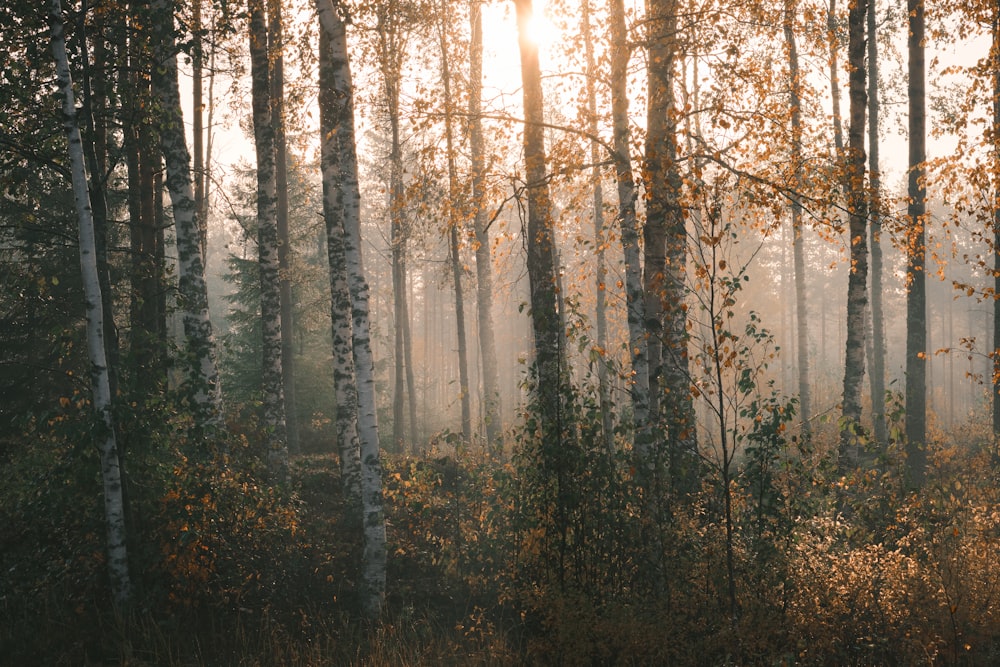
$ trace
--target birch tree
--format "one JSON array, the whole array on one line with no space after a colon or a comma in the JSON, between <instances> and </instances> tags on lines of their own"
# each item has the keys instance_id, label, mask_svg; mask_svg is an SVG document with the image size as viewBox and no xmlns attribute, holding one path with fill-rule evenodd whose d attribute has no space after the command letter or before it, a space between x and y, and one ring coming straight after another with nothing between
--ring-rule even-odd
<instances>
[{"instance_id":1,"label":"birch tree","mask_svg":"<svg viewBox=\"0 0 1000 667\"><path fill-rule=\"evenodd\" d=\"M335 103L331 136L335 139L338 163L337 176L344 231L344 258L351 301L352 333L352 351L358 391L358 430L361 465L361 501L365 542L363 558L362 605L366 615L373 618L378 616L384 603L386 568L386 534L382 493L382 471L380 459L374 381L374 363L370 343L369 289L362 266L360 223L361 202L354 125L354 92L348 55L346 26L332 0L315 0L319 21L328 41L329 70Z\"/></svg>"},{"instance_id":2,"label":"birch tree","mask_svg":"<svg viewBox=\"0 0 1000 667\"><path fill-rule=\"evenodd\" d=\"M280 290L279 280L274 128L272 122L270 68L267 24L264 0L249 0L249 41L251 61L253 122L256 153L258 260L259 265L262 345L262 383L263 421L267 450L267 462L269 473L274 480L286 480L288 462L282 368L282 346Z\"/></svg>"},{"instance_id":3,"label":"birch tree","mask_svg":"<svg viewBox=\"0 0 1000 667\"><path fill-rule=\"evenodd\" d=\"M459 238L463 210L461 190L457 171L452 102L452 80L447 39L448 15L448 0L442 0L438 27L441 56L441 75L444 98L444 114L449 203L448 208L449 247L454 289L459 368L462 440L466 443L470 442L472 433L471 406L463 289L463 265L461 260Z\"/></svg>"},{"instance_id":4,"label":"birch tree","mask_svg":"<svg viewBox=\"0 0 1000 667\"><path fill-rule=\"evenodd\" d=\"M629 348L632 371L629 383L629 392L632 400L635 447L636 452L649 452L651 436L649 413L649 369L645 328L645 308L636 203L637 195L631 159L631 143L628 114L627 74L630 52L626 27L623 0L610 0L611 70L610 84L612 103L613 143L613 159L616 175L618 202L618 221L620 226L625 266L625 289L629 338Z\"/></svg>"},{"instance_id":5,"label":"birch tree","mask_svg":"<svg viewBox=\"0 0 1000 667\"><path fill-rule=\"evenodd\" d=\"M556 301L555 242L550 196L546 170L546 155L544 131L544 101L539 60L538 46L529 35L528 25L533 13L532 0L514 0L516 9L525 119L523 143L524 151L525 185L528 203L527 236L527 263L529 279L531 318L534 337L536 376L536 395L542 428L542 437L547 446L553 446L559 437L558 410L560 399L561 374L560 323Z\"/></svg>"},{"instance_id":6,"label":"birch tree","mask_svg":"<svg viewBox=\"0 0 1000 667\"><path fill-rule=\"evenodd\" d=\"M159 106L157 115L160 144L166 164L166 183L171 199L175 228L178 259L179 303L186 342L186 390L195 418L196 429L202 430L222 426L222 404L214 341L209 313L204 261L201 250L198 214L193 193L190 155L187 146L180 100L173 7L173 0L152 0L153 42L154 66L152 70L152 89Z\"/></svg>"},{"instance_id":7,"label":"birch tree","mask_svg":"<svg viewBox=\"0 0 1000 667\"><path fill-rule=\"evenodd\" d=\"M111 409L112 399L104 334L103 305L97 262L97 248L81 136L66 47L61 0L52 0L50 6L51 47L55 62L58 86L63 99L63 125L67 136L74 200L78 221L80 262L86 303L87 343L91 371L90 378L93 407L97 424L94 432L100 457L105 519L108 565L113 597L120 607L129 601L131 590L127 553L124 498L117 440Z\"/></svg>"}]
</instances>

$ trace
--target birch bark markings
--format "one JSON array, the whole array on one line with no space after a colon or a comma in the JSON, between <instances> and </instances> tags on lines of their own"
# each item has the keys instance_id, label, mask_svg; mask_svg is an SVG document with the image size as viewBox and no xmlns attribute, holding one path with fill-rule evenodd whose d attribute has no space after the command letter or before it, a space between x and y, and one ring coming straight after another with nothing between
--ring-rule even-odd
<instances>
[{"instance_id":1,"label":"birch bark markings","mask_svg":"<svg viewBox=\"0 0 1000 667\"><path fill-rule=\"evenodd\" d=\"M325 30L321 30L319 38L319 93L322 185L323 189L323 208L326 231L331 302L332 344L334 392L336 404L335 425L340 461L342 493L360 519L361 483L360 447L357 427L358 401L356 378L352 348L353 338L351 316L352 306L346 266L346 246L339 158L336 128L337 102L330 55L330 38Z\"/></svg>"},{"instance_id":2,"label":"birch bark markings","mask_svg":"<svg viewBox=\"0 0 1000 667\"><path fill-rule=\"evenodd\" d=\"M121 471L115 429L111 412L111 393L107 355L105 347L102 296L98 272L96 239L81 138L65 41L64 24L60 0L52 0L50 8L51 47L56 66L58 85L63 98L64 129L67 135L74 199L78 219L80 259L86 306L88 352L91 364L91 385L93 406L98 425L94 432L100 456L109 572L113 597L118 606L128 603L131 591L126 544L125 512Z\"/></svg>"},{"instance_id":3,"label":"birch bark markings","mask_svg":"<svg viewBox=\"0 0 1000 667\"><path fill-rule=\"evenodd\" d=\"M353 86L350 69L345 25L331 0L316 0L319 21L329 40L330 72L334 98L337 103L333 133L335 138L339 165L338 173L345 237L345 263L351 300L352 330L352 348L358 391L358 428L361 462L361 495L365 543L363 557L362 606L366 615L371 618L379 616L384 602L386 571L386 534L382 493L382 472L380 460L374 381L374 363L371 349L369 309L369 287L364 275L361 250L360 221L361 203L354 126Z\"/></svg>"},{"instance_id":4,"label":"birch bark markings","mask_svg":"<svg viewBox=\"0 0 1000 667\"><path fill-rule=\"evenodd\" d=\"M251 59L253 124L256 151L258 250L262 344L262 383L263 421L267 450L267 463L270 476L275 480L283 481L287 479L288 453L286 431L282 367L282 344L278 250L274 128L272 124L270 69L267 22L264 0L249 0L249 47Z\"/></svg>"},{"instance_id":5,"label":"birch bark markings","mask_svg":"<svg viewBox=\"0 0 1000 667\"><path fill-rule=\"evenodd\" d=\"M208 302L204 263L200 245L200 225L193 194L190 154L187 147L178 84L177 51L174 29L173 1L153 0L151 4L154 30L153 45L152 90L159 104L157 119L161 148L166 164L166 183L172 203L178 258L179 301L187 348L186 362L187 368L186 389L195 417L196 430L222 426L222 402Z\"/></svg>"}]
</instances>

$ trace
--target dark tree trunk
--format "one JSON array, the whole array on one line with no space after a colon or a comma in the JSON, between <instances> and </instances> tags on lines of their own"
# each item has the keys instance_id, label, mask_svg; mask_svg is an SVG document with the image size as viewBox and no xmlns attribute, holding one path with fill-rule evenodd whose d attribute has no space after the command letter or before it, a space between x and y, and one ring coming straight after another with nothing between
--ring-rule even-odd
<instances>
[{"instance_id":1,"label":"dark tree trunk","mask_svg":"<svg viewBox=\"0 0 1000 667\"><path fill-rule=\"evenodd\" d=\"M517 15L525 116L524 143L525 177L528 203L527 238L527 264L530 288L531 321L534 335L536 378L536 395L543 436L547 446L552 446L562 437L559 411L562 376L559 317L556 304L555 241L546 168L546 153L544 139L544 102L537 45L528 37L528 24L533 12L531 0L515 0Z\"/></svg>"},{"instance_id":2,"label":"dark tree trunk","mask_svg":"<svg viewBox=\"0 0 1000 667\"><path fill-rule=\"evenodd\" d=\"M925 227L926 205L925 167L926 151L925 145L926 135L924 31L924 0L908 0L908 65L909 141L907 269L906 399L907 479L911 488L918 488L922 485L926 464L926 379L928 362L926 276L926 238Z\"/></svg>"},{"instance_id":3,"label":"dark tree trunk","mask_svg":"<svg viewBox=\"0 0 1000 667\"><path fill-rule=\"evenodd\" d=\"M865 152L864 143L866 108L867 104L864 61L867 0L854 0L849 13L850 121L846 161L846 173L851 261L848 284L847 305L847 328L843 404L843 419L840 443L840 464L842 469L852 469L860 463L861 445L861 389L864 373L867 295L868 254L867 249L867 195L865 187Z\"/></svg>"}]
</instances>

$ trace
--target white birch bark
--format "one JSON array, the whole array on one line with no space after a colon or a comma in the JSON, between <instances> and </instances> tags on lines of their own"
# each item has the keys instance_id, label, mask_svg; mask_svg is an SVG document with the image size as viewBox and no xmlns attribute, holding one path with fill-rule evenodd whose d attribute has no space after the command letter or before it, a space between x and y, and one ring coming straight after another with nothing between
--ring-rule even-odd
<instances>
[{"instance_id":1,"label":"white birch bark","mask_svg":"<svg viewBox=\"0 0 1000 667\"><path fill-rule=\"evenodd\" d=\"M281 307L278 252L277 211L274 128L272 124L267 26L263 0L249 0L253 119L257 164L257 193L258 259L261 291L262 379L263 423L266 434L268 471L273 481L287 481L288 454L284 397L283 393Z\"/></svg>"},{"instance_id":2,"label":"white birch bark","mask_svg":"<svg viewBox=\"0 0 1000 667\"><path fill-rule=\"evenodd\" d=\"M336 101L330 69L329 37L321 30L319 45L321 160L324 217L326 226L331 305L333 372L336 407L336 429L341 468L341 484L344 498L352 508L360 513L361 497L361 465L357 421L358 399L352 345L351 297L347 280L342 188L338 187L340 181L337 136L334 130Z\"/></svg>"},{"instance_id":3,"label":"white birch bark","mask_svg":"<svg viewBox=\"0 0 1000 667\"><path fill-rule=\"evenodd\" d=\"M335 132L338 148L345 234L345 260L352 303L353 352L358 392L358 432L360 441L362 505L364 531L363 594L362 602L365 614L373 618L380 614L384 600L386 571L386 538L382 491L382 480L376 412L373 357L371 352L369 310L369 287L364 275L361 250L360 223L360 198L354 124L353 93L345 26L331 0L315 0L322 30L327 32L330 42L330 63L336 99L339 103Z\"/></svg>"},{"instance_id":4,"label":"white birch bark","mask_svg":"<svg viewBox=\"0 0 1000 667\"><path fill-rule=\"evenodd\" d=\"M111 394L104 334L102 295L98 273L96 242L82 144L64 35L64 25L60 0L52 0L50 7L51 44L56 66L59 89L63 96L64 128L67 134L75 205L78 216L80 258L86 304L87 339L91 368L92 402L99 423L95 433L100 456L106 527L109 572L113 596L117 605L128 603L131 589L127 557L123 491L116 437L111 411Z\"/></svg>"},{"instance_id":5,"label":"white birch bark","mask_svg":"<svg viewBox=\"0 0 1000 667\"><path fill-rule=\"evenodd\" d=\"M209 317L207 292L198 218L194 197L190 154L187 147L178 85L177 50L173 29L173 3L166 0L152 0L154 31L154 59L151 80L154 95L159 105L157 117L161 148L166 164L166 182L172 205L178 257L179 301L187 347L187 372L186 385L199 430L222 425L222 403L212 327Z\"/></svg>"}]
</instances>

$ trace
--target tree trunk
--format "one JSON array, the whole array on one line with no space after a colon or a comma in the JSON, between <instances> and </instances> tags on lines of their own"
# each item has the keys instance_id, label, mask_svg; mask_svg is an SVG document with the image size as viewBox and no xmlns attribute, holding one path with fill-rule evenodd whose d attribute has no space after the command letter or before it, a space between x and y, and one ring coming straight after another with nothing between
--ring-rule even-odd
<instances>
[{"instance_id":1,"label":"tree trunk","mask_svg":"<svg viewBox=\"0 0 1000 667\"><path fill-rule=\"evenodd\" d=\"M367 616L374 618L380 614L384 602L386 570L386 529L383 509L382 480L376 412L373 359L370 340L369 291L362 264L360 224L361 203L354 126L353 85L349 66L346 27L337 13L332 0L315 0L322 29L328 33L331 71L337 104L333 134L337 137L345 235L345 260L352 303L352 341L358 392L358 428L362 467L362 502L365 540L362 591L362 606Z\"/></svg>"},{"instance_id":2,"label":"tree trunk","mask_svg":"<svg viewBox=\"0 0 1000 667\"><path fill-rule=\"evenodd\" d=\"M636 204L637 195L631 161L631 145L628 116L627 75L630 54L626 29L623 0L610 0L611 58L611 76L610 83L612 103L613 135L613 160L615 165L618 200L618 213L625 264L625 286L630 356L632 371L629 387L633 409L634 447L640 459L648 458L652 437L649 415L649 368L645 330L645 309Z\"/></svg>"},{"instance_id":3,"label":"tree trunk","mask_svg":"<svg viewBox=\"0 0 1000 667\"><path fill-rule=\"evenodd\" d=\"M178 257L179 301L187 348L187 365L186 392L194 414L196 430L201 431L222 426L222 403L208 303L204 264L200 246L200 225L193 197L190 155L187 148L179 93L176 45L173 28L173 3L166 0L152 0L154 35L154 61L161 64L152 68L152 88L159 105L158 128L162 152L166 161L167 183L173 209Z\"/></svg>"},{"instance_id":4,"label":"tree trunk","mask_svg":"<svg viewBox=\"0 0 1000 667\"><path fill-rule=\"evenodd\" d=\"M867 197L865 189L865 155L864 142L866 107L866 94L864 61L865 51L865 29L867 0L854 0L849 13L850 120L846 178L848 203L851 264L848 283L847 326L843 404L843 419L840 443L840 464L842 469L854 468L860 463L861 407L861 386L864 374L866 293L868 267L867 244Z\"/></svg>"},{"instance_id":5,"label":"tree trunk","mask_svg":"<svg viewBox=\"0 0 1000 667\"><path fill-rule=\"evenodd\" d=\"M492 312L492 255L486 214L485 171L485 154L481 114L483 41L481 10L481 0L470 0L471 39L470 44L470 81L469 120L472 203L474 210L474 223L476 242L477 300L478 327L482 370L484 416L487 446L494 454L501 446L501 405Z\"/></svg>"},{"instance_id":6,"label":"tree trunk","mask_svg":"<svg viewBox=\"0 0 1000 667\"><path fill-rule=\"evenodd\" d=\"M881 244L881 190L879 156L879 121L880 115L878 69L878 50L876 8L876 0L869 0L870 4L867 13L868 43L868 111L870 215L871 275L870 279L872 335L870 362L870 386L872 405L873 435L878 445L885 446L888 442L885 400L885 328L883 306L883 260Z\"/></svg>"},{"instance_id":7,"label":"tree trunk","mask_svg":"<svg viewBox=\"0 0 1000 667\"><path fill-rule=\"evenodd\" d=\"M809 317L807 308L802 206L797 196L791 204L793 239L793 255L797 333L799 408L802 427L802 436L808 440L811 436L811 408L808 348L809 344L808 331ZM794 30L794 23L797 7L797 0L785 0L784 33L789 62L792 157L795 188L800 190L805 184L802 149L802 134L801 85L797 45Z\"/></svg>"},{"instance_id":8,"label":"tree trunk","mask_svg":"<svg viewBox=\"0 0 1000 667\"><path fill-rule=\"evenodd\" d=\"M94 432L100 457L104 503L109 572L113 597L117 605L124 606L129 601L131 589L127 557L125 515L121 474L111 406L112 399L107 358L105 347L102 298L98 273L96 241L79 125L66 49L62 11L60 0L52 0L50 7L51 46L56 66L59 89L63 96L64 128L67 135L75 205L78 217L80 258L86 304L87 340L91 371L92 400L97 422Z\"/></svg>"},{"instance_id":9,"label":"tree trunk","mask_svg":"<svg viewBox=\"0 0 1000 667\"><path fill-rule=\"evenodd\" d=\"M664 464L669 465L669 480L681 491L694 490L698 461L687 349L686 275L687 241L685 218L680 201L682 180L677 164L677 112L674 95L675 65L677 53L677 0L649 0L648 88L646 154L644 166L647 200L645 261L646 321L649 338L650 390L650 417L653 424L663 421L668 451L651 453L639 466L644 475L656 474L655 469Z\"/></svg>"},{"instance_id":10,"label":"tree trunk","mask_svg":"<svg viewBox=\"0 0 1000 667\"><path fill-rule=\"evenodd\" d=\"M337 108L331 59L330 38L325 30L320 30L319 70L320 84L319 91L322 181L331 300L332 341L334 390L336 403L336 433L341 466L341 483L343 496L361 523L361 468L360 447L357 427L358 409L358 396L352 346L353 339L351 314L352 308L346 265L346 249L339 155L336 132Z\"/></svg>"},{"instance_id":11,"label":"tree trunk","mask_svg":"<svg viewBox=\"0 0 1000 667\"><path fill-rule=\"evenodd\" d=\"M268 0L269 26L268 36L271 66L271 122L274 132L277 244L277 250L280 302L281 346L281 362L287 439L289 452L295 454L300 452L298 417L296 401L295 380L293 300L291 276L291 243L289 233L287 167L288 162L284 107L283 31L282 0Z\"/></svg>"},{"instance_id":12,"label":"tree trunk","mask_svg":"<svg viewBox=\"0 0 1000 667\"><path fill-rule=\"evenodd\" d=\"M441 55L442 79L444 102L445 135L448 176L448 192L449 240L452 274L454 286L459 368L462 429L462 441L467 444L471 441L472 429L470 390L462 281L463 268L460 255L459 234L463 213L461 190L459 183L456 162L456 150L454 146L451 77L446 35L448 26L447 0L443 1L440 11L439 36Z\"/></svg>"},{"instance_id":13,"label":"tree trunk","mask_svg":"<svg viewBox=\"0 0 1000 667\"><path fill-rule=\"evenodd\" d=\"M608 374L608 365L605 359L608 346L607 334L606 291L607 270L605 257L604 200L602 181L600 145L593 139L590 144L590 154L592 165L590 183L592 195L594 238L596 253L596 302L595 309L596 343L598 358L597 366L601 415L605 448L611 456L614 450L614 426ZM581 26L583 34L586 65L586 88L588 119L588 131L596 137L598 133L596 82L598 74L594 51L591 21L590 0L583 0Z\"/></svg>"},{"instance_id":14,"label":"tree trunk","mask_svg":"<svg viewBox=\"0 0 1000 667\"><path fill-rule=\"evenodd\" d=\"M993 122L992 133L993 147L993 207L992 216L994 237L993 242L993 264L994 286L993 324L992 395L992 424L995 438L1000 438L1000 297L1000 222L1000 7L995 7L992 19L992 45L991 49L993 84Z\"/></svg>"},{"instance_id":15,"label":"tree trunk","mask_svg":"<svg viewBox=\"0 0 1000 667\"><path fill-rule=\"evenodd\" d=\"M251 59L253 121L257 167L257 211L262 347L262 379L263 424L267 450L267 464L270 477L279 482L287 481L288 452L285 428L285 409L282 379L282 344L276 197L274 129L272 122L270 71L266 14L264 0L249 0L249 47Z\"/></svg>"},{"instance_id":16,"label":"tree trunk","mask_svg":"<svg viewBox=\"0 0 1000 667\"><path fill-rule=\"evenodd\" d=\"M836 0L829 0L829 6L827 16L827 32L829 53L830 80L832 104L832 114L834 129L834 142L836 153L836 159L838 163L843 159L844 146L840 100L839 67L839 38L837 32L837 11Z\"/></svg>"},{"instance_id":17,"label":"tree trunk","mask_svg":"<svg viewBox=\"0 0 1000 667\"><path fill-rule=\"evenodd\" d=\"M546 154L544 140L544 101L537 44L528 35L528 25L533 13L532 0L514 0L516 8L525 116L524 143L525 177L528 203L527 237L527 264L530 294L531 318L534 336L536 377L536 395L543 440L548 448L561 440L561 429L559 412L562 362L560 344L560 331L555 289L555 242L546 169Z\"/></svg>"},{"instance_id":18,"label":"tree trunk","mask_svg":"<svg viewBox=\"0 0 1000 667\"><path fill-rule=\"evenodd\" d=\"M198 213L200 243L203 260L206 266L208 261L208 241L207 218L203 213L205 209L205 186L206 182L205 163L204 134L203 70L204 58L202 11L202 0L192 0L191 8L192 26L191 62L192 72L192 135L194 194L195 208Z\"/></svg>"},{"instance_id":19,"label":"tree trunk","mask_svg":"<svg viewBox=\"0 0 1000 667\"><path fill-rule=\"evenodd\" d=\"M908 65L909 141L907 264L907 305L905 426L907 442L907 480L910 488L918 488L922 485L927 458L925 448L926 442L927 326L926 272L925 268L926 242L925 226L926 208L925 162L926 158L925 66L924 49L924 0L908 0Z\"/></svg>"}]
</instances>

